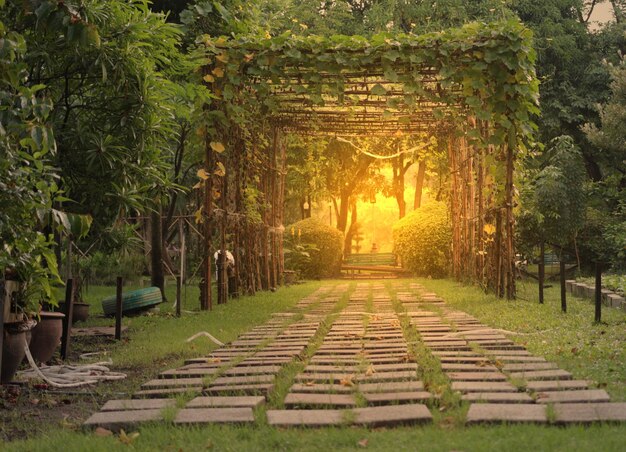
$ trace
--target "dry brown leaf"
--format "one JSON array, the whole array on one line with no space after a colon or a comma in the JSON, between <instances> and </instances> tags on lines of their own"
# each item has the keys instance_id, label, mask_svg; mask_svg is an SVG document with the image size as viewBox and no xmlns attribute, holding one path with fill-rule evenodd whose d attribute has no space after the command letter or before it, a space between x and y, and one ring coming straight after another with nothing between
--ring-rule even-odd
<instances>
[{"instance_id":1,"label":"dry brown leaf","mask_svg":"<svg viewBox=\"0 0 626 452\"><path fill-rule=\"evenodd\" d=\"M339 381L342 386L350 387L354 387L353 376L349 376L345 378Z\"/></svg>"},{"instance_id":2,"label":"dry brown leaf","mask_svg":"<svg viewBox=\"0 0 626 452\"><path fill-rule=\"evenodd\" d=\"M104 437L112 436L113 434L114 433L110 430L106 429L102 427L97 427L94 432L94 434L95 436Z\"/></svg>"},{"instance_id":3,"label":"dry brown leaf","mask_svg":"<svg viewBox=\"0 0 626 452\"><path fill-rule=\"evenodd\" d=\"M207 180L209 177L209 175L204 168L200 168L199 170L198 168L197 175L198 177L203 180Z\"/></svg>"},{"instance_id":4,"label":"dry brown leaf","mask_svg":"<svg viewBox=\"0 0 626 452\"><path fill-rule=\"evenodd\" d=\"M228 55L225 53L221 53L223 54L216 55L215 58L223 63L224 63L228 62Z\"/></svg>"},{"instance_id":5,"label":"dry brown leaf","mask_svg":"<svg viewBox=\"0 0 626 452\"><path fill-rule=\"evenodd\" d=\"M194 214L196 224L199 224L203 222L203 218L202 213L204 206L201 206Z\"/></svg>"},{"instance_id":6,"label":"dry brown leaf","mask_svg":"<svg viewBox=\"0 0 626 452\"><path fill-rule=\"evenodd\" d=\"M226 171L225 167L222 162L217 162L217 167L213 173L219 177L223 177L226 175Z\"/></svg>"},{"instance_id":7,"label":"dry brown leaf","mask_svg":"<svg viewBox=\"0 0 626 452\"><path fill-rule=\"evenodd\" d=\"M118 440L122 443L128 445L132 444L133 441L139 436L139 432L133 432L129 434L128 434L122 429L119 434Z\"/></svg>"},{"instance_id":8,"label":"dry brown leaf","mask_svg":"<svg viewBox=\"0 0 626 452\"><path fill-rule=\"evenodd\" d=\"M215 152L220 153L224 152L225 148L225 146L220 142L210 142L210 146Z\"/></svg>"}]
</instances>

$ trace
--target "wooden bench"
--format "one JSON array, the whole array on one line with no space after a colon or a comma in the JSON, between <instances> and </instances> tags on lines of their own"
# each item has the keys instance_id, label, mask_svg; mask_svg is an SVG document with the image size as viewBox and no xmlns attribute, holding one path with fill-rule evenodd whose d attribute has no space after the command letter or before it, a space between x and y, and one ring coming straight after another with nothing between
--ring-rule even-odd
<instances>
[{"instance_id":1,"label":"wooden bench","mask_svg":"<svg viewBox=\"0 0 626 452\"><path fill-rule=\"evenodd\" d=\"M360 277L371 277L371 273L376 273L380 276L390 276L395 277L408 271L397 265L397 258L395 254L391 253L365 253L363 254L353 254L343 261L341 269L346 272L354 279Z\"/></svg>"},{"instance_id":2,"label":"wooden bench","mask_svg":"<svg viewBox=\"0 0 626 452\"><path fill-rule=\"evenodd\" d=\"M348 265L375 266L381 265L396 266L397 264L397 259L394 253L365 253L363 254L351 254L348 258L344 260L344 264Z\"/></svg>"}]
</instances>

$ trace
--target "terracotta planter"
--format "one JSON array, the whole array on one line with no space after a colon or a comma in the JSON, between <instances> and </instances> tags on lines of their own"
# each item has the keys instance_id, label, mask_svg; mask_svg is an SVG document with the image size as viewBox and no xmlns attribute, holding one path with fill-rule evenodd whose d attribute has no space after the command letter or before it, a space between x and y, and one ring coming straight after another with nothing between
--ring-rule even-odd
<instances>
[{"instance_id":1,"label":"terracotta planter","mask_svg":"<svg viewBox=\"0 0 626 452\"><path fill-rule=\"evenodd\" d=\"M89 316L89 309L90 305L87 303L76 303L76 301L73 305L72 323L77 323L75 322L83 321L83 322L87 320ZM65 312L65 303L59 303L58 311Z\"/></svg>"},{"instance_id":2,"label":"terracotta planter","mask_svg":"<svg viewBox=\"0 0 626 452\"><path fill-rule=\"evenodd\" d=\"M20 330L15 330L7 325L6 324L4 332L2 351L2 365L0 375L0 383L7 383L11 382L19 366L25 355L25 342L29 339L30 333L22 329Z\"/></svg>"},{"instance_id":3,"label":"terracotta planter","mask_svg":"<svg viewBox=\"0 0 626 452\"><path fill-rule=\"evenodd\" d=\"M31 354L36 362L44 363L50 360L60 343L62 334L64 314L59 312L40 312L40 321L32 331L32 338L29 347Z\"/></svg>"}]
</instances>

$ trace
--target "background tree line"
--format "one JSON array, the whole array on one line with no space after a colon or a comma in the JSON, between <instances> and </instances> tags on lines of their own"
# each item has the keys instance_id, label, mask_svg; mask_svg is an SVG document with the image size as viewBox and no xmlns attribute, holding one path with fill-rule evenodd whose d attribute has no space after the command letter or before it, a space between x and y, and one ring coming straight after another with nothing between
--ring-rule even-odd
<instances>
[{"instance_id":1,"label":"background tree line","mask_svg":"<svg viewBox=\"0 0 626 452\"><path fill-rule=\"evenodd\" d=\"M68 214L88 215L95 220L85 242L109 254L123 255L136 245L134 226L118 224L121 216L152 216L156 228L151 247L158 249L174 239L170 226L175 215L194 212L199 194L190 189L204 154L197 131L205 120L201 107L212 94L200 84L199 68L203 63L194 43L202 33L214 36L245 33L278 35L282 33L331 35L340 34L371 36L380 32L426 33L472 21L517 16L534 31L541 82L541 110L537 146L517 180L520 191L520 243L549 242L559 249L578 250L583 263L600 258L624 268L626 235L626 170L623 135L625 68L622 58L625 43L625 1L610 1L614 18L596 30L591 27L592 10L605 2L584 0L510 1L472 0L411 1L407 0L339 0L315 2L304 0L141 1L107 0L0 0L0 55L2 63L0 194L1 266L10 267L21 263L33 271L44 269L51 260L48 252L60 239L56 226L66 222ZM368 196L376 182L378 161L349 151L351 144L334 141L296 140L288 146L290 196L298 201L311 196L307 203L333 198L338 228L349 236L355 198ZM386 193L395 197L407 164L423 165L422 180L445 200L445 165L435 142L428 148L405 155L406 161L394 161L396 177ZM566 240L551 233L548 224L566 220L573 229ZM575 215L565 216L557 203L546 202L550 199L571 199ZM380 151L384 145L370 141L355 145ZM356 171L363 179L346 187L345 180ZM561 174L562 184L546 184ZM409 142L394 144L409 149ZM570 172L571 166L585 170Z\"/></svg>"}]
</instances>

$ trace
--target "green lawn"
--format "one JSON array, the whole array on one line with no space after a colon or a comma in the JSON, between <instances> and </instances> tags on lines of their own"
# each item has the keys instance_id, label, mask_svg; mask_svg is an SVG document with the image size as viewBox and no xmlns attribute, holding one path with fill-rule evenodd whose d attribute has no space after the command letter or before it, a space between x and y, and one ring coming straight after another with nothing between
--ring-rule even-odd
<instances>
[{"instance_id":1,"label":"green lawn","mask_svg":"<svg viewBox=\"0 0 626 452\"><path fill-rule=\"evenodd\" d=\"M136 450L194 451L199 450L362 450L405 450L452 451L508 450L622 451L626 440L626 425L599 425L588 427L498 426L464 427L446 421L444 414L437 416L435 425L387 429L339 428L315 429L277 429L264 425L250 427L212 426L200 428L181 428L163 424L142 426L128 448ZM523 334L510 336L533 352L555 361L578 378L589 378L606 387L615 400L626 400L626 312L606 308L603 317L606 323L593 325L593 305L587 300L570 298L568 314L561 314L557 287L546 290L546 305L540 306L536 301L536 284L520 285L518 301L498 300L475 287L466 287L449 280L420 280L421 283L445 298L451 306L464 310L488 325ZM129 379L123 382L100 386L94 393L93 411L110 396L124 397L114 393L130 394L142 383L167 368L179 365L186 358L206 354L217 346L202 338L190 345L183 340L199 331L208 331L224 341L230 341L242 332L266 320L272 312L290 309L302 297L319 287L320 281L305 284L231 301L208 313L184 314L180 320L170 315L171 303L157 315L124 319L129 326L128 341L107 344L116 369L129 372ZM120 436L100 437L80 429L80 418L73 422L45 425L30 425L32 439L2 444L1 450L104 451L128 447ZM88 297L96 304L101 296L113 293L111 288L93 288ZM197 292L183 309L197 308ZM103 323L111 320L93 319L90 323Z\"/></svg>"},{"instance_id":2,"label":"green lawn","mask_svg":"<svg viewBox=\"0 0 626 452\"><path fill-rule=\"evenodd\" d=\"M518 299L514 301L498 300L476 288L463 286L448 280L419 280L422 284L440 295L452 306L473 315L487 325L519 333L509 337L528 348L530 352L543 356L574 374L576 378L593 380L606 389L616 401L626 401L626 312L618 309L603 307L602 323L594 324L594 306L591 300L568 296L568 313L562 314L560 302L560 286L556 284L545 290L545 305L538 304L538 287L536 283L518 284Z\"/></svg>"}]
</instances>

